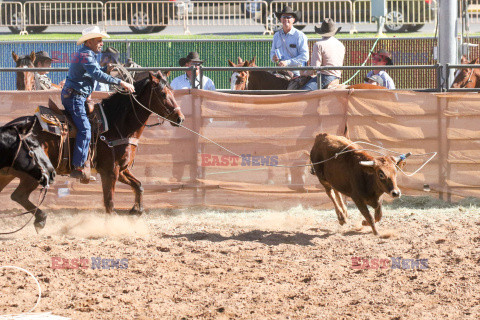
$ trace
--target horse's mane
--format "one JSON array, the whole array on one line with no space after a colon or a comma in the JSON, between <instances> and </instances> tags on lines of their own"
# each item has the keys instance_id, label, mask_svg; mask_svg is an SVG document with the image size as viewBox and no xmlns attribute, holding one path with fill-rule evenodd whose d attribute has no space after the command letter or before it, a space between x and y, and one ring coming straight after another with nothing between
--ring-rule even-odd
<instances>
[{"instance_id":1,"label":"horse's mane","mask_svg":"<svg viewBox=\"0 0 480 320\"><path fill-rule=\"evenodd\" d=\"M111 123L122 123L131 107L131 101L128 95L117 92L110 97L103 100L102 104L107 120ZM134 83L136 97L141 96L145 88L150 81L149 77L141 80Z\"/></svg>"}]
</instances>

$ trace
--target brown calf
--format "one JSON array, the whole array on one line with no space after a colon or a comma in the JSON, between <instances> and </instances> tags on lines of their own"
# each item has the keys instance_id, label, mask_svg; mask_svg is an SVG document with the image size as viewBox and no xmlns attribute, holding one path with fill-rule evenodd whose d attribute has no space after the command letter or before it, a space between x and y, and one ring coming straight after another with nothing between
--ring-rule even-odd
<instances>
[{"instance_id":1,"label":"brown calf","mask_svg":"<svg viewBox=\"0 0 480 320\"><path fill-rule=\"evenodd\" d=\"M397 170L396 166L403 167L406 162L398 157L386 156L374 157L362 150L348 139L344 137L326 134L318 134L310 154L311 161L313 165L312 174L316 175L334 204L340 225L345 224L348 216L345 204L340 193L344 194L352 199L366 220L362 224L371 226L374 234L379 235L374 224L382 218L382 196L385 192L395 198L402 196L397 184L396 179ZM369 211L367 205L375 209L375 222ZM339 155L336 155L344 151L350 151Z\"/></svg>"}]
</instances>

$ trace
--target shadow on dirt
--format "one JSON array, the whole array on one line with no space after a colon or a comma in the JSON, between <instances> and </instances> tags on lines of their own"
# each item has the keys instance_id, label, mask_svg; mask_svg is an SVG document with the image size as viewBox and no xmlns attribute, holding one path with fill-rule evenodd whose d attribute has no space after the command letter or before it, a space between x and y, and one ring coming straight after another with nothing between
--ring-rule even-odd
<instances>
[{"instance_id":1,"label":"shadow on dirt","mask_svg":"<svg viewBox=\"0 0 480 320\"><path fill-rule=\"evenodd\" d=\"M245 242L257 242L269 245L292 244L304 246L311 246L316 245L311 241L316 238L323 239L328 238L335 233L328 231L321 235L309 234L294 232L270 231L256 230L225 237L217 233L199 232L188 234L168 235L166 234L162 236L165 238L185 238L189 241L207 240L213 242L221 242L231 240L235 240Z\"/></svg>"}]
</instances>

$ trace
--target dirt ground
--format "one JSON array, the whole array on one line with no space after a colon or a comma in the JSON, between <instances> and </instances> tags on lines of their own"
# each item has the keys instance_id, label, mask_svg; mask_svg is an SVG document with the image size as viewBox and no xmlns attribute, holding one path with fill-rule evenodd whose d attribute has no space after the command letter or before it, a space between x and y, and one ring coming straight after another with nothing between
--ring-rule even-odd
<instances>
[{"instance_id":1,"label":"dirt ground","mask_svg":"<svg viewBox=\"0 0 480 320\"><path fill-rule=\"evenodd\" d=\"M108 217L92 212L75 213L57 212L49 216L48 225L40 235L36 235L32 225L14 235L0 237L0 265L14 265L27 269L37 277L42 289L42 298L35 312L47 312L74 319L422 319L480 319L480 208L459 206L445 209L387 208L378 227L381 237L375 237L367 227L361 228L361 218L358 210L350 209L349 223L341 227L333 210L323 211L298 207L285 211L214 211L210 209L174 209L148 213L138 218L120 216ZM37 289L33 279L19 271L11 269L0 269L0 315L26 312L34 306L37 298ZM106 259L127 259L127 268L92 269L92 257ZM62 269L57 266L74 266L71 259L86 259L86 268ZM391 258L413 259L414 270L410 261L392 264ZM388 264L380 268L375 259L388 259ZM352 259L365 258L359 266L352 266ZM55 269L52 259L68 259L68 264L55 260ZM369 263L369 269L361 269L367 259Z\"/></svg>"}]
</instances>

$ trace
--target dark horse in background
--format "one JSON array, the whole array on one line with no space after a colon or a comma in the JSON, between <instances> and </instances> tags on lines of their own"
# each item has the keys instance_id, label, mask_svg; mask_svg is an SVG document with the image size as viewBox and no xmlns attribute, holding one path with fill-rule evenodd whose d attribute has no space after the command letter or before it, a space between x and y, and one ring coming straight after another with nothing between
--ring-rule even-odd
<instances>
[{"instance_id":1,"label":"dark horse in background","mask_svg":"<svg viewBox=\"0 0 480 320\"><path fill-rule=\"evenodd\" d=\"M231 90L295 90L302 89L305 84L311 79L307 76L302 76L295 78L290 78L290 76L283 76L267 71L243 71L234 72L231 78ZM386 87L365 83L361 83L349 86L341 85L332 87L332 89L388 89ZM239 56L237 65L228 59L228 62L231 67L256 67L255 61L255 57L250 61L244 61Z\"/></svg>"},{"instance_id":2,"label":"dark horse in background","mask_svg":"<svg viewBox=\"0 0 480 320\"><path fill-rule=\"evenodd\" d=\"M29 91L33 90L34 86L34 73L30 71L27 71L28 68L34 68L35 54L33 50L30 55L25 55L19 56L12 50L12 56L17 68L25 68L26 70L17 72L16 86L17 90L25 90Z\"/></svg>"},{"instance_id":3,"label":"dark horse in background","mask_svg":"<svg viewBox=\"0 0 480 320\"><path fill-rule=\"evenodd\" d=\"M480 88L480 68L467 68L463 69L458 69L455 76L453 83L451 87L454 88ZM466 56L462 56L461 61L462 64L480 64L480 58L476 58L469 62Z\"/></svg>"},{"instance_id":4,"label":"dark horse in background","mask_svg":"<svg viewBox=\"0 0 480 320\"><path fill-rule=\"evenodd\" d=\"M32 133L36 121L30 121L16 126L6 126L0 127L0 172L7 174L14 171L19 175L26 176L35 180L44 188L54 181L55 175L55 171L49 159L45 153L41 145ZM11 197L14 199L19 195L14 192Z\"/></svg>"},{"instance_id":5,"label":"dark horse in background","mask_svg":"<svg viewBox=\"0 0 480 320\"><path fill-rule=\"evenodd\" d=\"M103 108L110 127L109 131L102 133L106 140L99 140L96 144L96 168L101 177L103 191L104 205L107 213L112 213L114 209L114 203L113 199L116 182L119 181L131 186L135 194L135 202L133 207L130 211L131 214L143 214L143 189L139 180L131 173L130 169L133 164L137 148L137 141L141 137L147 121L152 112L160 115L171 121L171 124L177 126L183 122L184 117L163 74L159 72L156 74L150 73L148 78L135 82L135 98L127 94L117 93L102 101ZM40 125L36 124L33 129L33 133L37 136L50 160L55 168L59 168L59 149L60 137L43 131ZM14 200L29 210L35 209L34 204L29 201L29 195L38 187L36 180L20 177L20 184L14 192L16 196ZM46 222L46 214L39 209L36 212L34 225L37 231L43 228ZM0 191L17 176L9 173L0 176ZM35 116L26 116L11 121L10 126L18 126L22 123L34 121ZM66 172L56 172L62 174L68 174L68 168ZM70 144L73 150L73 140Z\"/></svg>"}]
</instances>

